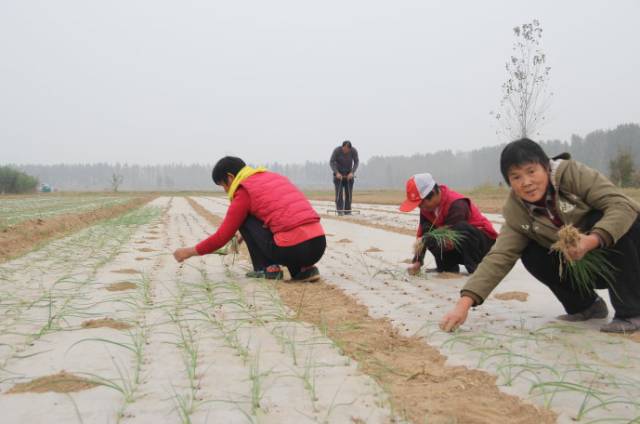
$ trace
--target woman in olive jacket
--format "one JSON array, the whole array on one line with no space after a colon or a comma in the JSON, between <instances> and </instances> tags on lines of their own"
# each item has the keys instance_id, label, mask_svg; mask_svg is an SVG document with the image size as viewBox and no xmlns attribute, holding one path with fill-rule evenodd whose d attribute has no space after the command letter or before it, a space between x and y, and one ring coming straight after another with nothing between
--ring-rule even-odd
<instances>
[{"instance_id":1,"label":"woman in olive jacket","mask_svg":"<svg viewBox=\"0 0 640 424\"><path fill-rule=\"evenodd\" d=\"M575 289L569 278L560 275L560 255L550 253L549 248L558 238L558 231L562 225L572 224L580 229L582 234L577 247L568 253L573 260L579 260L592 249L607 248L614 251L606 255L615 269L615 278L609 282L602 280L593 282L598 289L608 289L615 314L611 322L601 327L603 332L632 332L640 329L640 205L625 195L601 173L571 159L568 154L562 154L550 160L538 144L526 138L509 143L501 152L501 173L512 190L503 210L505 222L493 247L461 290L461 297L455 307L442 318L440 325L444 331L454 330L466 320L469 308L482 303L512 268L519 258L530 273L538 280L548 286L567 312L558 318L568 321L583 321L594 318L606 318L608 314L606 303L592 289L586 292Z\"/></svg>"}]
</instances>

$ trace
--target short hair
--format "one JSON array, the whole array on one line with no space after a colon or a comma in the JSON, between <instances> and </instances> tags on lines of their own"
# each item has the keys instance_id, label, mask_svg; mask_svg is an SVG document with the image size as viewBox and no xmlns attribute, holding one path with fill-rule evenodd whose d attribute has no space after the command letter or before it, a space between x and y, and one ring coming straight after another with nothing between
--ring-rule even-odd
<instances>
[{"instance_id":1,"label":"short hair","mask_svg":"<svg viewBox=\"0 0 640 424\"><path fill-rule=\"evenodd\" d=\"M434 195L439 193L440 191L438 184L436 183L432 189L425 197L425 199L430 200Z\"/></svg>"},{"instance_id":2,"label":"short hair","mask_svg":"<svg viewBox=\"0 0 640 424\"><path fill-rule=\"evenodd\" d=\"M508 173L511 167L525 165L523 164L537 163L548 169L550 159L539 144L527 138L523 138L511 142L506 145L502 151L500 159L500 167L502 175L507 184L509 185Z\"/></svg>"},{"instance_id":3,"label":"short hair","mask_svg":"<svg viewBox=\"0 0 640 424\"><path fill-rule=\"evenodd\" d=\"M237 157L225 156L218 161L214 167L212 171L212 179L216 185L220 185L224 182L226 182L227 176L228 174L237 175L240 171L240 170L246 166L246 163L241 159Z\"/></svg>"},{"instance_id":4,"label":"short hair","mask_svg":"<svg viewBox=\"0 0 640 424\"><path fill-rule=\"evenodd\" d=\"M344 142L343 140L342 147L347 147L352 148L352 145L350 141L349 140L345 140Z\"/></svg>"}]
</instances>

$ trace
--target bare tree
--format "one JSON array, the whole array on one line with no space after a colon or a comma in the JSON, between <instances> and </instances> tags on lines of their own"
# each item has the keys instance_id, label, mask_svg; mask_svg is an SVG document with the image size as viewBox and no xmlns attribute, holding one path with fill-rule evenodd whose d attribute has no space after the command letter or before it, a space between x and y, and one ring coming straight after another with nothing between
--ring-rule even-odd
<instances>
[{"instance_id":1,"label":"bare tree","mask_svg":"<svg viewBox=\"0 0 640 424\"><path fill-rule=\"evenodd\" d=\"M552 94L548 89L550 69L546 62L546 55L541 48L543 30L538 20L534 20L530 23L526 23L513 28L515 40L512 48L513 52L506 64L507 80L502 86L502 95L499 112L491 112L499 122L498 134L511 140L516 138L531 137L539 135L539 131L545 119L545 113L549 107Z\"/></svg>"},{"instance_id":2,"label":"bare tree","mask_svg":"<svg viewBox=\"0 0 640 424\"><path fill-rule=\"evenodd\" d=\"M124 179L124 176L115 172L112 175L111 181L110 182L113 192L118 192L118 190Z\"/></svg>"}]
</instances>

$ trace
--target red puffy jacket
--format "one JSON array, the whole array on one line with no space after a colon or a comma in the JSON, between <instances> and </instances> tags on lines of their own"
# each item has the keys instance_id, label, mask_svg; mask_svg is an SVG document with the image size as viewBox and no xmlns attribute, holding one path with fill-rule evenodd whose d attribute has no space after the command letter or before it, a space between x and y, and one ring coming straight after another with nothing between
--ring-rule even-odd
<instances>
[{"instance_id":1,"label":"red puffy jacket","mask_svg":"<svg viewBox=\"0 0 640 424\"><path fill-rule=\"evenodd\" d=\"M252 175L239 184L248 191L251 201L250 214L263 221L272 233L287 231L302 225L320 221L320 218L302 192L285 177L279 174L271 172L262 172Z\"/></svg>"}]
</instances>

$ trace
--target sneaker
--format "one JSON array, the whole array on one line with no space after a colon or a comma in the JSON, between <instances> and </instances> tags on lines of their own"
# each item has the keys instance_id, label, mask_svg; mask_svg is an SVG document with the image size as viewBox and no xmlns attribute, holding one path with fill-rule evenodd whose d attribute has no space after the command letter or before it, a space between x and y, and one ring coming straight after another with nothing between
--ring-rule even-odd
<instances>
[{"instance_id":1,"label":"sneaker","mask_svg":"<svg viewBox=\"0 0 640 424\"><path fill-rule=\"evenodd\" d=\"M304 268L294 276L292 277L292 281L303 282L316 282L321 278L318 269L315 265L305 269Z\"/></svg>"},{"instance_id":2,"label":"sneaker","mask_svg":"<svg viewBox=\"0 0 640 424\"><path fill-rule=\"evenodd\" d=\"M592 319L600 319L608 317L608 309L606 304L602 298L598 297L591 306L580 312L572 314L567 314L559 316L557 318L564 321L577 322L582 321L586 321Z\"/></svg>"},{"instance_id":3,"label":"sneaker","mask_svg":"<svg viewBox=\"0 0 640 424\"><path fill-rule=\"evenodd\" d=\"M601 332L612 333L632 333L636 331L640 330L640 315L635 317L627 318L614 318L610 323L603 325L600 329Z\"/></svg>"},{"instance_id":4,"label":"sneaker","mask_svg":"<svg viewBox=\"0 0 640 424\"><path fill-rule=\"evenodd\" d=\"M264 269L251 271L246 273L245 276L249 278L264 279L275 280L279 280L283 279L283 272L279 266L275 265L271 265Z\"/></svg>"}]
</instances>

